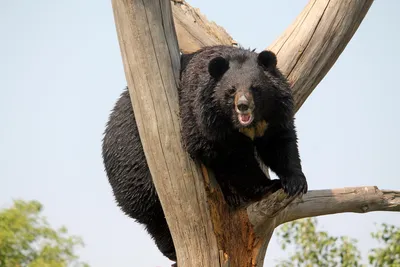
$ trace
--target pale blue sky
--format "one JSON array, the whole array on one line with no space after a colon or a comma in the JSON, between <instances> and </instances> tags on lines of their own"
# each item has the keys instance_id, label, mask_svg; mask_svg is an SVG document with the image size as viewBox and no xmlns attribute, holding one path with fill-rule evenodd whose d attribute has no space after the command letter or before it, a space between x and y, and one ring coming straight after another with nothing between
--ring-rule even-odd
<instances>
[{"instance_id":1,"label":"pale blue sky","mask_svg":"<svg viewBox=\"0 0 400 267\"><path fill-rule=\"evenodd\" d=\"M110 0L73 0L65 1L43 0L1 0L0 17L0 86L1 90L0 105L0 206L10 205L12 198L37 199L45 205L45 214L54 226L66 225L72 233L83 236L87 246L80 253L93 267L146 267L169 266L169 261L159 253L153 242L141 227L122 213L116 206L103 169L101 154L101 138L109 112L126 83L113 18ZM297 114L300 152L310 189L334 188L348 186L376 185L381 188L400 189L398 154L400 150L399 105L400 96L398 83L400 55L400 15L400 0L381 0L374 3L361 26L335 65ZM248 4L240 0L230 1L190 0L191 4L199 8L210 19L225 27L230 34L243 45L260 50L269 45L294 19L308 0L255 0ZM363 253L374 244L369 233L375 229L374 223L385 222L400 225L400 214L378 212L363 215L345 214L320 217L320 227L334 234L344 234L359 239ZM272 266L274 260L285 255L277 244L274 236L269 247L265 266Z\"/></svg>"}]
</instances>

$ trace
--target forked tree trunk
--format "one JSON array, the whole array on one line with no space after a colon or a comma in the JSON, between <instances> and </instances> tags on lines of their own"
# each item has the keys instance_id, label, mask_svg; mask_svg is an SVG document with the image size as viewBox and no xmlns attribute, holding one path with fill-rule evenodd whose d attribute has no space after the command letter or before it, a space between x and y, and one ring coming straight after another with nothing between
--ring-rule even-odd
<instances>
[{"instance_id":1,"label":"forked tree trunk","mask_svg":"<svg viewBox=\"0 0 400 267\"><path fill-rule=\"evenodd\" d=\"M125 71L137 124L148 164L171 231L177 252L179 267L209 267L222 266L239 267L262 266L267 246L275 227L285 222L306 217L345 212L364 212L381 210L400 211L400 192L380 190L374 187L349 188L326 190L312 190L300 199L288 198L283 192L279 191L244 209L233 211L228 208L211 172L199 163L191 161L181 145L179 113L177 89L180 67L178 41L182 52L193 52L205 45L225 44L232 45L236 43L222 28L209 21L184 1L176 0L112 0L115 20ZM292 25L269 48L277 54L279 67L292 84L297 111L316 86L330 69L357 29L374 0L311 0Z\"/></svg>"}]
</instances>

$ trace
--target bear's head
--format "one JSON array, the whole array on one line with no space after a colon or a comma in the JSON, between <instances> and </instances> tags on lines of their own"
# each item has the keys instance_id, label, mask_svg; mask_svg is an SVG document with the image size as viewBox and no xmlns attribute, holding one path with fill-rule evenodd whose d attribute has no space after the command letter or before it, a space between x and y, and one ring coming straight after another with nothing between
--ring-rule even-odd
<instances>
[{"instance_id":1,"label":"bear's head","mask_svg":"<svg viewBox=\"0 0 400 267\"><path fill-rule=\"evenodd\" d=\"M281 120L283 115L291 113L292 104L291 91L289 86L286 80L277 68L277 59L274 53L270 51L264 51L259 54L252 52L227 58L219 56L210 60L208 67L208 72L215 81L214 94L214 100L226 118L230 119L234 128L240 131L246 128L252 128L257 127L261 123L265 124L273 120Z\"/></svg>"}]
</instances>

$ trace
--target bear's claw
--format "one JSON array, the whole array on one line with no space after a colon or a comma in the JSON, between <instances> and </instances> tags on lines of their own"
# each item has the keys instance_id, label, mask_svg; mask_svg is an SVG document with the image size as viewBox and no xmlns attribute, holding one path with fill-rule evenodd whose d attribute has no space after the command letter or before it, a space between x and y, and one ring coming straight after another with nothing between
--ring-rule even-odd
<instances>
[{"instance_id":1,"label":"bear's claw","mask_svg":"<svg viewBox=\"0 0 400 267\"><path fill-rule=\"evenodd\" d=\"M282 181L282 185L284 192L290 196L296 196L302 194L306 194L308 190L308 185L305 177L302 173L302 175L295 175L288 177L283 178L281 181Z\"/></svg>"}]
</instances>

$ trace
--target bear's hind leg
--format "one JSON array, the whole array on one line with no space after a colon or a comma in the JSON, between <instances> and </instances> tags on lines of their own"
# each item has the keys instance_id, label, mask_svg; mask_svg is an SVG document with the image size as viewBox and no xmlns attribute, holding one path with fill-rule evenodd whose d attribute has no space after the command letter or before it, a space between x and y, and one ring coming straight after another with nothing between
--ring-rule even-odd
<instances>
[{"instance_id":1,"label":"bear's hind leg","mask_svg":"<svg viewBox=\"0 0 400 267\"><path fill-rule=\"evenodd\" d=\"M171 261L175 261L175 263L177 259L176 257L176 253L171 234L167 224L165 217L161 217L161 216L156 219L152 220L152 222L146 225L147 230L151 236L152 236L155 241L156 245L163 255L170 259Z\"/></svg>"}]
</instances>

